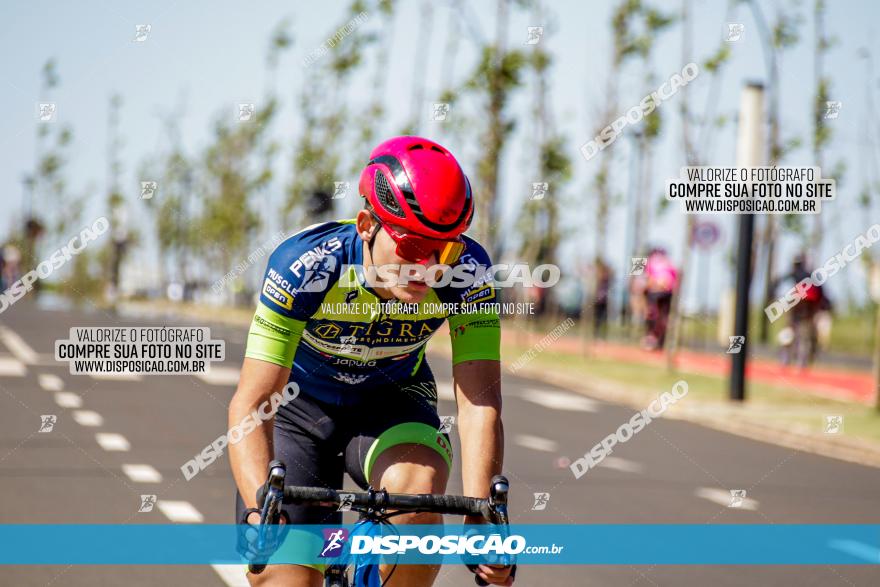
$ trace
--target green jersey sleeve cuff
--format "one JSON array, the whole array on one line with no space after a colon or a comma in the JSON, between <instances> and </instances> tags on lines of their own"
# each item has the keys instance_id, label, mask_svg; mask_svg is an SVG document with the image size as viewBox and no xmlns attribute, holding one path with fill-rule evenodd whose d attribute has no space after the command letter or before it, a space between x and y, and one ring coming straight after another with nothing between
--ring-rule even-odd
<instances>
[{"instance_id":1,"label":"green jersey sleeve cuff","mask_svg":"<svg viewBox=\"0 0 880 587\"><path fill-rule=\"evenodd\" d=\"M292 365L294 356L305 326L305 322L281 315L271 310L259 302L249 331L245 355L246 357L260 360L288 367Z\"/></svg>"},{"instance_id":2,"label":"green jersey sleeve cuff","mask_svg":"<svg viewBox=\"0 0 880 587\"><path fill-rule=\"evenodd\" d=\"M500 320L496 311L452 315L448 318L452 348L452 361L453 365L466 361L475 360L500 360Z\"/></svg>"}]
</instances>

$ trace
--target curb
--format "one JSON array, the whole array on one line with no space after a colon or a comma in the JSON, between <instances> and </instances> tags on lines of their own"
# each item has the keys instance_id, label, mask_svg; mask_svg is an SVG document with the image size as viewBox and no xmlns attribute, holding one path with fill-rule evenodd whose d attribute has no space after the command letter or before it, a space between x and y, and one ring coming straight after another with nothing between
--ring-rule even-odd
<instances>
[{"instance_id":1,"label":"curb","mask_svg":"<svg viewBox=\"0 0 880 587\"><path fill-rule=\"evenodd\" d=\"M880 445L872 442L835 436L818 436L814 433L805 433L789 428L746 420L750 413L748 407L722 404L704 404L687 406L680 403L670 408L662 417L689 422L754 440L862 465L880 468ZM596 399L640 409L646 407L646 397L650 398L653 393L648 390L632 391L612 381L579 375L575 376L549 372L540 368L527 366L519 369L515 373L538 379ZM509 362L504 361L505 370L510 373Z\"/></svg>"}]
</instances>

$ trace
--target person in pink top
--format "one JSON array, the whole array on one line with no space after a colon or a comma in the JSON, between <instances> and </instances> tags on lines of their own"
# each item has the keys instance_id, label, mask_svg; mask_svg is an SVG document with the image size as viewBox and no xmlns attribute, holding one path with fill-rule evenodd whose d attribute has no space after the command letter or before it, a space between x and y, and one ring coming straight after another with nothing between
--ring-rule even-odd
<instances>
[{"instance_id":1,"label":"person in pink top","mask_svg":"<svg viewBox=\"0 0 880 587\"><path fill-rule=\"evenodd\" d=\"M645 268L646 284L645 295L647 304L646 321L646 334L642 344L646 347L653 350L662 348L664 344L672 297L678 286L678 272L663 248L653 248L649 254Z\"/></svg>"}]
</instances>

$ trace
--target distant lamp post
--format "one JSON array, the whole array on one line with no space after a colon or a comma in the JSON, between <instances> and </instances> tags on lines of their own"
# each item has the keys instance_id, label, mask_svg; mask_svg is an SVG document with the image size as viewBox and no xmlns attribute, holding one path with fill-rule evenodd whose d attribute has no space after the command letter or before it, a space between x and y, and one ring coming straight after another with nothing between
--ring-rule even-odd
<instances>
[{"instance_id":1,"label":"distant lamp post","mask_svg":"<svg viewBox=\"0 0 880 587\"><path fill-rule=\"evenodd\" d=\"M739 220L739 234L736 269L736 298L733 336L737 337L739 352L731 353L732 365L730 381L730 399L734 401L745 401L745 369L748 356L748 343L749 293L751 281L752 261L752 250L755 218L753 214L741 214ZM749 83L743 90L741 96L736 157L738 167L755 167L763 165L765 160L764 139L764 89L761 83Z\"/></svg>"}]
</instances>

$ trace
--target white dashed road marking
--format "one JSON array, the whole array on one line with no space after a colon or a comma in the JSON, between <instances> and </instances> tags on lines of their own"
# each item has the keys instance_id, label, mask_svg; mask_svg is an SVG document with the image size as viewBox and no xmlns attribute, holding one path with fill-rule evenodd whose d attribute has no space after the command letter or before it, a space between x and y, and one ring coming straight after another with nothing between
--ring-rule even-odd
<instances>
[{"instance_id":1,"label":"white dashed road marking","mask_svg":"<svg viewBox=\"0 0 880 587\"><path fill-rule=\"evenodd\" d=\"M210 367L208 373L202 373L195 375L200 379L205 382L212 385L237 385L240 377L240 371L238 368L218 366L215 365Z\"/></svg>"},{"instance_id":2,"label":"white dashed road marking","mask_svg":"<svg viewBox=\"0 0 880 587\"><path fill-rule=\"evenodd\" d=\"M80 408L82 405L82 400L80 396L71 392L55 392L54 397L55 401L60 407L72 409Z\"/></svg>"},{"instance_id":3,"label":"white dashed road marking","mask_svg":"<svg viewBox=\"0 0 880 587\"><path fill-rule=\"evenodd\" d=\"M143 464L123 464L122 467L123 471L133 482L144 483L160 483L162 480L162 476L156 469L149 465ZM159 502L161 508L162 502Z\"/></svg>"},{"instance_id":4,"label":"white dashed road marking","mask_svg":"<svg viewBox=\"0 0 880 587\"><path fill-rule=\"evenodd\" d=\"M455 401L454 386L452 380L442 380L436 382L437 386L438 400Z\"/></svg>"},{"instance_id":5,"label":"white dashed road marking","mask_svg":"<svg viewBox=\"0 0 880 587\"><path fill-rule=\"evenodd\" d=\"M616 470L618 471L630 473L642 473L644 470L644 466L633 461L616 457L607 457L601 461L598 466Z\"/></svg>"},{"instance_id":6,"label":"white dashed road marking","mask_svg":"<svg viewBox=\"0 0 880 587\"><path fill-rule=\"evenodd\" d=\"M0 357L0 376L21 377L26 374L27 370L24 364L17 359L10 357Z\"/></svg>"},{"instance_id":7,"label":"white dashed road marking","mask_svg":"<svg viewBox=\"0 0 880 587\"><path fill-rule=\"evenodd\" d=\"M103 419L101 415L96 412L89 410L75 410L72 415L74 420L79 424L83 426L94 427L101 426L103 423Z\"/></svg>"},{"instance_id":8,"label":"white dashed road marking","mask_svg":"<svg viewBox=\"0 0 880 587\"><path fill-rule=\"evenodd\" d=\"M746 497L742 498L741 504L737 507L730 507L732 498L730 490L726 489L700 487L695 492L696 496L726 507L730 509L737 509L754 511L758 509L759 501Z\"/></svg>"},{"instance_id":9,"label":"white dashed road marking","mask_svg":"<svg viewBox=\"0 0 880 587\"><path fill-rule=\"evenodd\" d=\"M242 563L239 565L212 565L213 568L223 582L230 587L250 587L248 580L247 582L245 567Z\"/></svg>"},{"instance_id":10,"label":"white dashed road marking","mask_svg":"<svg viewBox=\"0 0 880 587\"><path fill-rule=\"evenodd\" d=\"M558 447L558 443L552 440L532 435L524 434L516 434L514 437L514 441L517 445L537 451L550 452L555 452Z\"/></svg>"},{"instance_id":11,"label":"white dashed road marking","mask_svg":"<svg viewBox=\"0 0 880 587\"><path fill-rule=\"evenodd\" d=\"M64 382L60 377L50 374L40 374L38 377L38 383L43 390L51 392L58 392L64 389Z\"/></svg>"},{"instance_id":12,"label":"white dashed road marking","mask_svg":"<svg viewBox=\"0 0 880 587\"><path fill-rule=\"evenodd\" d=\"M120 434L114 433L96 433L96 440L103 450L112 451L125 452L130 450L130 444L126 438Z\"/></svg>"},{"instance_id":13,"label":"white dashed road marking","mask_svg":"<svg viewBox=\"0 0 880 587\"><path fill-rule=\"evenodd\" d=\"M598 402L589 398L568 392L535 388L529 388L515 394L520 398L551 409L566 411L594 412L598 411Z\"/></svg>"},{"instance_id":14,"label":"white dashed road marking","mask_svg":"<svg viewBox=\"0 0 880 587\"><path fill-rule=\"evenodd\" d=\"M0 339L15 357L26 364L36 364L39 360L37 353L16 333L9 328L0 326Z\"/></svg>"},{"instance_id":15,"label":"white dashed road marking","mask_svg":"<svg viewBox=\"0 0 880 587\"><path fill-rule=\"evenodd\" d=\"M203 522L204 518L198 510L188 502L184 501L173 501L159 500L157 505L164 515L173 522L190 523L199 523Z\"/></svg>"}]
</instances>

